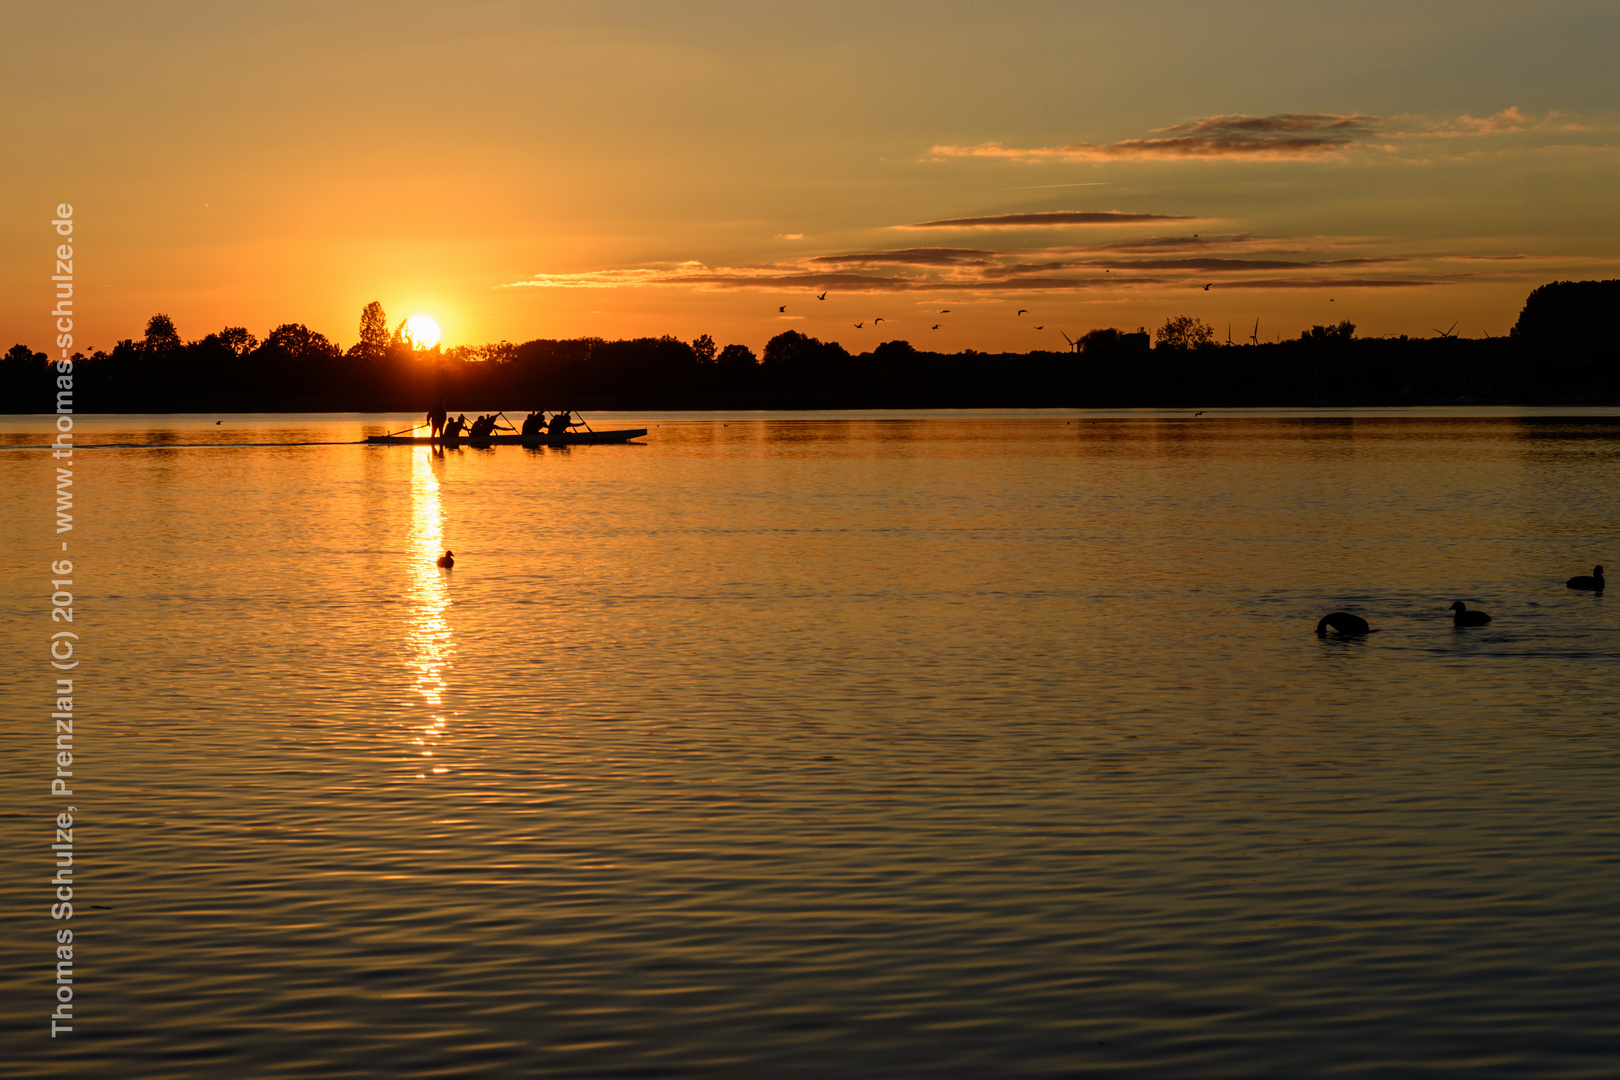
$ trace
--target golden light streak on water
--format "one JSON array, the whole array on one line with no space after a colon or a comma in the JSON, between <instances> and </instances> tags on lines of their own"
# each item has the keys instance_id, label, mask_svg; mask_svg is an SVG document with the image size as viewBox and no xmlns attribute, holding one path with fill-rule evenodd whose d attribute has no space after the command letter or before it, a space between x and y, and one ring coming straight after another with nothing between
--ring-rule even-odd
<instances>
[{"instance_id":1,"label":"golden light streak on water","mask_svg":"<svg viewBox=\"0 0 1620 1080\"><path fill-rule=\"evenodd\" d=\"M421 447L414 449L411 478L412 520L409 549L410 602L406 636L412 652L412 665L416 670L415 690L431 709L442 708L447 685L446 676L454 649L447 615L451 602L448 587L448 575L454 572L437 567L436 560L446 549L444 539L444 517L431 448ZM433 758L432 745L444 731L447 718L437 714L414 741L420 757ZM447 767L433 767L435 775L447 772Z\"/></svg>"}]
</instances>

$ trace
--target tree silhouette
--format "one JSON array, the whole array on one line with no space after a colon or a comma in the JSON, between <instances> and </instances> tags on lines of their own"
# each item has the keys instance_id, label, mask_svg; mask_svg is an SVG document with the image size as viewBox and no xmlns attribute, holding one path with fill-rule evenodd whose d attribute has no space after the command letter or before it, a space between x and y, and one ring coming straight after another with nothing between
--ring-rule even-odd
<instances>
[{"instance_id":1,"label":"tree silhouette","mask_svg":"<svg viewBox=\"0 0 1620 1080\"><path fill-rule=\"evenodd\" d=\"M165 314L159 313L151 317L147 324L144 342L144 346L149 352L167 352L181 347L183 343L171 318Z\"/></svg>"},{"instance_id":2,"label":"tree silhouette","mask_svg":"<svg viewBox=\"0 0 1620 1080\"><path fill-rule=\"evenodd\" d=\"M720 367L728 369L744 368L750 369L758 365L758 359L751 349L744 345L738 344L728 344L719 354L717 362Z\"/></svg>"},{"instance_id":3,"label":"tree silhouette","mask_svg":"<svg viewBox=\"0 0 1620 1080\"><path fill-rule=\"evenodd\" d=\"M26 345L16 344L0 360L0 399L6 403L5 408L32 411L48 407L51 369L49 356L34 352Z\"/></svg>"},{"instance_id":4,"label":"tree silhouette","mask_svg":"<svg viewBox=\"0 0 1620 1080\"><path fill-rule=\"evenodd\" d=\"M270 332L263 345L263 349L278 352L291 360L302 363L324 359L332 359L339 355L337 347L322 334L311 330L303 324L290 323L280 325Z\"/></svg>"},{"instance_id":5,"label":"tree silhouette","mask_svg":"<svg viewBox=\"0 0 1620 1080\"><path fill-rule=\"evenodd\" d=\"M1301 340L1321 342L1338 341L1349 341L1354 337L1355 323L1345 320L1333 326L1316 325L1301 335Z\"/></svg>"},{"instance_id":6,"label":"tree silhouette","mask_svg":"<svg viewBox=\"0 0 1620 1080\"><path fill-rule=\"evenodd\" d=\"M703 334L690 344L699 364L709 364L715 362L717 345L713 338L707 334Z\"/></svg>"},{"instance_id":7,"label":"tree silhouette","mask_svg":"<svg viewBox=\"0 0 1620 1080\"><path fill-rule=\"evenodd\" d=\"M227 327L202 339L204 345L216 345L227 350L233 355L239 358L253 351L259 343L256 337L243 327Z\"/></svg>"},{"instance_id":8,"label":"tree silhouette","mask_svg":"<svg viewBox=\"0 0 1620 1080\"><path fill-rule=\"evenodd\" d=\"M5 355L2 362L9 365L14 365L20 368L32 368L40 366L48 361L47 355L43 353L35 353L27 346L19 343L13 346Z\"/></svg>"},{"instance_id":9,"label":"tree silhouette","mask_svg":"<svg viewBox=\"0 0 1620 1080\"><path fill-rule=\"evenodd\" d=\"M1155 332L1155 347L1176 350L1184 350L1212 345L1215 337L1214 328L1196 318L1182 315L1168 318L1163 326Z\"/></svg>"},{"instance_id":10,"label":"tree silhouette","mask_svg":"<svg viewBox=\"0 0 1620 1080\"><path fill-rule=\"evenodd\" d=\"M379 359L386 353L390 339L387 324L387 318L380 302L374 301L365 306L361 314L359 328L359 340L351 352L368 359Z\"/></svg>"},{"instance_id":11,"label":"tree silhouette","mask_svg":"<svg viewBox=\"0 0 1620 1080\"><path fill-rule=\"evenodd\" d=\"M828 368L849 359L849 353L837 342L823 343L819 339L790 330L774 336L767 344L764 351L763 363L765 367L786 371L793 370L803 371Z\"/></svg>"}]
</instances>

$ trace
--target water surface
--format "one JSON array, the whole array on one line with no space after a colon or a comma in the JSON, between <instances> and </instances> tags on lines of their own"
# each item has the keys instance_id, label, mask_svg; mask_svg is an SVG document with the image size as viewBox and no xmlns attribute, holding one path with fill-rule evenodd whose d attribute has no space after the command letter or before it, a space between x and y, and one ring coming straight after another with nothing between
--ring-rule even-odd
<instances>
[{"instance_id":1,"label":"water surface","mask_svg":"<svg viewBox=\"0 0 1620 1080\"><path fill-rule=\"evenodd\" d=\"M450 451L342 444L409 421L388 417L81 417L78 441L167 445L79 450L72 553L81 648L77 692L78 1013L73 1042L51 1044L50 751L46 616L54 463L40 450L0 449L0 632L14 675L0 685L6 1074L20 1077L1001 1076L1612 1076L1620 1046L1619 618L1612 598L1568 591L1563 578L1620 560L1620 417L1436 411L1380 414L769 414L590 418L595 427L649 426L645 446ZM1381 630L1365 640L1317 639L1311 628L1334 608L1360 613ZM0 444L43 442L46 419L0 421ZM1457 598L1496 616L1488 628L1454 630L1447 608Z\"/></svg>"}]
</instances>

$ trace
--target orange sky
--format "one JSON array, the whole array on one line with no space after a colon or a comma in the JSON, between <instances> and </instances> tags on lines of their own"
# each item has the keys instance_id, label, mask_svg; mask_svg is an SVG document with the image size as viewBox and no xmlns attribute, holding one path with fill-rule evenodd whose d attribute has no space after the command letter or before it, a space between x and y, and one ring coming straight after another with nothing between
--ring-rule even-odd
<instances>
[{"instance_id":1,"label":"orange sky","mask_svg":"<svg viewBox=\"0 0 1620 1080\"><path fill-rule=\"evenodd\" d=\"M80 344L108 347L163 310L189 339L232 324L256 333L295 320L352 345L363 304L379 299L392 318L429 313L443 325L446 345L565 336L709 335L755 347L790 327L861 350L895 337L940 350L1049 348L1094 326L1150 327L1185 312L1245 339L1258 318L1262 338L1348 317L1366 334L1506 333L1529 289L1546 280L1620 276L1616 83L1611 72L1620 16L1610 3L1362 4L1346 9L1243 3L827 4L801 10L741 4L315 4L238 11L200 3L36 5L7 15L13 58L5 71L0 336L43 348L50 334L51 207L75 204Z\"/></svg>"}]
</instances>

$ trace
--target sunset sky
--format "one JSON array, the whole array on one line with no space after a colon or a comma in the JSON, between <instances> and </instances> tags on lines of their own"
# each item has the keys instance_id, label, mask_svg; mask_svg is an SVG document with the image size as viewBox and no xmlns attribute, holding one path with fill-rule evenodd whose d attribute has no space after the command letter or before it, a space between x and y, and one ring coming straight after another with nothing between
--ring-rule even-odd
<instances>
[{"instance_id":1,"label":"sunset sky","mask_svg":"<svg viewBox=\"0 0 1620 1080\"><path fill-rule=\"evenodd\" d=\"M0 313L0 347L47 344L54 205L75 205L80 344L108 348L162 310L189 340L231 324L263 333L293 320L352 345L363 305L379 299L392 319L431 314L451 345L550 337L708 334L755 348L789 327L862 351L892 337L942 351L1052 348L1092 327L1155 325L1178 313L1198 316L1234 338L1292 336L1314 323L1352 319L1363 334L1506 333L1531 287L1551 279L1620 277L1620 5L1609 2L1236 3L544 3L7 3Z\"/></svg>"}]
</instances>

